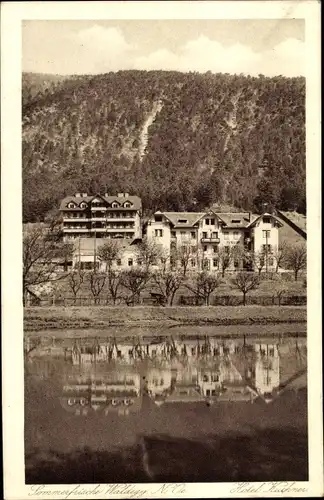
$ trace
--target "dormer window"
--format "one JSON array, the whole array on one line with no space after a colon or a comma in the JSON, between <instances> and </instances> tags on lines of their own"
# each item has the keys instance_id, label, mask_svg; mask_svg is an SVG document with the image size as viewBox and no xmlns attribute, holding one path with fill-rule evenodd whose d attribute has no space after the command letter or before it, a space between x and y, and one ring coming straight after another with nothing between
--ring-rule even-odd
<instances>
[{"instance_id":1,"label":"dormer window","mask_svg":"<svg viewBox=\"0 0 324 500\"><path fill-rule=\"evenodd\" d=\"M271 222L271 220L269 216L265 216L264 218L263 216L263 223L266 223L267 224Z\"/></svg>"},{"instance_id":2,"label":"dormer window","mask_svg":"<svg viewBox=\"0 0 324 500\"><path fill-rule=\"evenodd\" d=\"M113 202L111 206L113 207L111 208L118 208L119 206L120 205L116 202Z\"/></svg>"},{"instance_id":3,"label":"dormer window","mask_svg":"<svg viewBox=\"0 0 324 500\"><path fill-rule=\"evenodd\" d=\"M231 222L235 224L238 224L242 221L239 219L232 219L232 221Z\"/></svg>"},{"instance_id":4,"label":"dormer window","mask_svg":"<svg viewBox=\"0 0 324 500\"><path fill-rule=\"evenodd\" d=\"M187 219L178 219L178 223L182 224L186 224L188 222Z\"/></svg>"},{"instance_id":5,"label":"dormer window","mask_svg":"<svg viewBox=\"0 0 324 500\"><path fill-rule=\"evenodd\" d=\"M71 202L69 203L68 203L67 207L70 208L75 208L76 207L75 203Z\"/></svg>"},{"instance_id":6,"label":"dormer window","mask_svg":"<svg viewBox=\"0 0 324 500\"><path fill-rule=\"evenodd\" d=\"M80 208L85 209L87 206L88 205L84 202L83 201L80 205Z\"/></svg>"},{"instance_id":7,"label":"dormer window","mask_svg":"<svg viewBox=\"0 0 324 500\"><path fill-rule=\"evenodd\" d=\"M124 203L124 207L127 208L129 208L133 205L128 201Z\"/></svg>"}]
</instances>

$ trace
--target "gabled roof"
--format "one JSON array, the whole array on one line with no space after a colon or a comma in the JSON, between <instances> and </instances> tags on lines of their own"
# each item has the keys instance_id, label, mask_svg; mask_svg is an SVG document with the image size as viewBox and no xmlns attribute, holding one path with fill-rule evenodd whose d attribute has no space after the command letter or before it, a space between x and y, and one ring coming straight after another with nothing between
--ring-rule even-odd
<instances>
[{"instance_id":1,"label":"gabled roof","mask_svg":"<svg viewBox=\"0 0 324 500\"><path fill-rule=\"evenodd\" d=\"M264 213L260 215L247 212L217 212L212 209L205 212L164 212L158 211L154 214L160 214L165 216L170 221L174 228L190 228L195 226L199 220L206 216L215 216L223 225L224 229L239 229L252 227L255 222L263 216L266 215L276 218L278 224L282 225L279 219L272 214Z\"/></svg>"},{"instance_id":2,"label":"gabled roof","mask_svg":"<svg viewBox=\"0 0 324 500\"><path fill-rule=\"evenodd\" d=\"M220 394L216 398L216 400L221 402L222 401L226 402L231 401L239 402L240 401L251 401L251 397L256 398L254 391L248 386L244 383L242 384L232 384L226 386L226 391Z\"/></svg>"},{"instance_id":3,"label":"gabled roof","mask_svg":"<svg viewBox=\"0 0 324 500\"><path fill-rule=\"evenodd\" d=\"M194 226L205 214L205 212L163 212L163 216L164 214L170 221L175 228L190 228ZM185 220L188 222L180 222L183 221Z\"/></svg>"},{"instance_id":4,"label":"gabled roof","mask_svg":"<svg viewBox=\"0 0 324 500\"><path fill-rule=\"evenodd\" d=\"M176 387L174 391L166 398L165 402L168 403L178 403L183 402L181 403L190 402L195 402L204 400L204 396L201 394L197 388L190 388L189 394L181 394L185 390L181 387Z\"/></svg>"},{"instance_id":5,"label":"gabled roof","mask_svg":"<svg viewBox=\"0 0 324 500\"><path fill-rule=\"evenodd\" d=\"M142 206L141 199L137 196L130 196L132 195L124 196L110 196L95 194L96 195L78 196L68 196L64 198L61 202L60 206L60 210L69 210L67 206L71 201L75 203L77 207L70 210L85 210L80 208L80 204L84 201L88 204L95 198L99 198L103 200L107 205L111 205L112 202L117 201L122 207L125 202L129 201L132 205L131 209L136 210L140 210ZM123 207L124 208L127 210L127 208Z\"/></svg>"},{"instance_id":6,"label":"gabled roof","mask_svg":"<svg viewBox=\"0 0 324 500\"><path fill-rule=\"evenodd\" d=\"M232 229L237 228L243 228L248 227L251 222L255 220L258 216L254 214L250 214L249 212L227 213L214 212L217 217L224 222L226 228Z\"/></svg>"},{"instance_id":7,"label":"gabled roof","mask_svg":"<svg viewBox=\"0 0 324 500\"><path fill-rule=\"evenodd\" d=\"M249 227L253 227L262 217L267 216L272 218L275 219L279 226L282 227L283 225L282 223L275 215L265 212L255 218L248 226Z\"/></svg>"}]
</instances>

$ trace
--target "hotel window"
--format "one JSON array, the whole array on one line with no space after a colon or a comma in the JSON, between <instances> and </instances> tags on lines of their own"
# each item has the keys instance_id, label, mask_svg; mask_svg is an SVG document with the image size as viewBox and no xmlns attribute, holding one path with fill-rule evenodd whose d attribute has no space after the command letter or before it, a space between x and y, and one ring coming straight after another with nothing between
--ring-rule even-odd
<instances>
[{"instance_id":1,"label":"hotel window","mask_svg":"<svg viewBox=\"0 0 324 500\"><path fill-rule=\"evenodd\" d=\"M206 239L207 239L207 232L203 232L202 235L203 238Z\"/></svg>"},{"instance_id":2,"label":"hotel window","mask_svg":"<svg viewBox=\"0 0 324 500\"><path fill-rule=\"evenodd\" d=\"M117 262L117 266L121 266L122 262L121 259L117 259L116 264Z\"/></svg>"},{"instance_id":3,"label":"hotel window","mask_svg":"<svg viewBox=\"0 0 324 500\"><path fill-rule=\"evenodd\" d=\"M163 230L161 229L155 229L155 237L163 237Z\"/></svg>"},{"instance_id":4,"label":"hotel window","mask_svg":"<svg viewBox=\"0 0 324 500\"><path fill-rule=\"evenodd\" d=\"M112 208L116 208L120 206L119 205L117 202L113 202L112 204Z\"/></svg>"},{"instance_id":5,"label":"hotel window","mask_svg":"<svg viewBox=\"0 0 324 500\"><path fill-rule=\"evenodd\" d=\"M270 230L264 230L262 231L263 237L264 238L270 238Z\"/></svg>"},{"instance_id":6,"label":"hotel window","mask_svg":"<svg viewBox=\"0 0 324 500\"><path fill-rule=\"evenodd\" d=\"M206 252L207 250L207 245L204 245L203 247L203 251Z\"/></svg>"},{"instance_id":7,"label":"hotel window","mask_svg":"<svg viewBox=\"0 0 324 500\"><path fill-rule=\"evenodd\" d=\"M234 231L233 235L234 237L234 239L238 240L240 237L240 233L238 231Z\"/></svg>"},{"instance_id":8,"label":"hotel window","mask_svg":"<svg viewBox=\"0 0 324 500\"><path fill-rule=\"evenodd\" d=\"M214 257L213 262L213 267L218 267L218 259L215 259Z\"/></svg>"},{"instance_id":9,"label":"hotel window","mask_svg":"<svg viewBox=\"0 0 324 500\"><path fill-rule=\"evenodd\" d=\"M271 221L270 217L266 216L264 217L263 218L263 223L270 223Z\"/></svg>"},{"instance_id":10,"label":"hotel window","mask_svg":"<svg viewBox=\"0 0 324 500\"><path fill-rule=\"evenodd\" d=\"M186 231L180 231L180 235L183 236L187 235L186 234Z\"/></svg>"},{"instance_id":11,"label":"hotel window","mask_svg":"<svg viewBox=\"0 0 324 500\"><path fill-rule=\"evenodd\" d=\"M176 231L171 231L171 237L176 237Z\"/></svg>"},{"instance_id":12,"label":"hotel window","mask_svg":"<svg viewBox=\"0 0 324 500\"><path fill-rule=\"evenodd\" d=\"M213 247L213 252L216 253L218 253L218 247L216 246Z\"/></svg>"},{"instance_id":13,"label":"hotel window","mask_svg":"<svg viewBox=\"0 0 324 500\"><path fill-rule=\"evenodd\" d=\"M229 239L229 233L228 232L224 232L224 239L227 240Z\"/></svg>"},{"instance_id":14,"label":"hotel window","mask_svg":"<svg viewBox=\"0 0 324 500\"><path fill-rule=\"evenodd\" d=\"M212 238L217 239L218 237L218 232L212 232Z\"/></svg>"},{"instance_id":15,"label":"hotel window","mask_svg":"<svg viewBox=\"0 0 324 500\"><path fill-rule=\"evenodd\" d=\"M196 267L196 261L193 259L191 259L191 267Z\"/></svg>"},{"instance_id":16,"label":"hotel window","mask_svg":"<svg viewBox=\"0 0 324 500\"><path fill-rule=\"evenodd\" d=\"M215 225L215 219L214 218L210 220L210 224L213 225Z\"/></svg>"},{"instance_id":17,"label":"hotel window","mask_svg":"<svg viewBox=\"0 0 324 500\"><path fill-rule=\"evenodd\" d=\"M194 239L196 238L196 233L195 232L191 232L191 238Z\"/></svg>"},{"instance_id":18,"label":"hotel window","mask_svg":"<svg viewBox=\"0 0 324 500\"><path fill-rule=\"evenodd\" d=\"M133 259L128 259L128 266L133 266Z\"/></svg>"},{"instance_id":19,"label":"hotel window","mask_svg":"<svg viewBox=\"0 0 324 500\"><path fill-rule=\"evenodd\" d=\"M268 264L271 266L275 265L274 264L274 260L271 256L268 260Z\"/></svg>"},{"instance_id":20,"label":"hotel window","mask_svg":"<svg viewBox=\"0 0 324 500\"><path fill-rule=\"evenodd\" d=\"M205 225L209 225L210 219L205 219Z\"/></svg>"},{"instance_id":21,"label":"hotel window","mask_svg":"<svg viewBox=\"0 0 324 500\"><path fill-rule=\"evenodd\" d=\"M263 251L265 254L268 250L268 253L271 253L271 246L269 243L268 245L264 244L262 245L263 249Z\"/></svg>"}]
</instances>

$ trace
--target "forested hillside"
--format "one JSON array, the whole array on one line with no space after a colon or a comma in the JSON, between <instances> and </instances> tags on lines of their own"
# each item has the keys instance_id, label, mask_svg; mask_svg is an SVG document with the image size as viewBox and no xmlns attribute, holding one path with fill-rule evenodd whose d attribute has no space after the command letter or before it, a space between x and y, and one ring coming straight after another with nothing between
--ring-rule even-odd
<instances>
[{"instance_id":1,"label":"forested hillside","mask_svg":"<svg viewBox=\"0 0 324 500\"><path fill-rule=\"evenodd\" d=\"M146 210L201 210L212 204L229 204L245 210L258 210L264 201L284 210L294 209L304 213L306 208L305 177L305 82L304 78L264 77L246 77L241 75L184 73L157 71L122 71L103 75L64 79L57 76L51 84L42 84L42 76L23 75L23 199L24 221L42 220L47 213L57 207L59 200L65 195L80 191L89 193L126 191L141 196Z\"/></svg>"}]
</instances>

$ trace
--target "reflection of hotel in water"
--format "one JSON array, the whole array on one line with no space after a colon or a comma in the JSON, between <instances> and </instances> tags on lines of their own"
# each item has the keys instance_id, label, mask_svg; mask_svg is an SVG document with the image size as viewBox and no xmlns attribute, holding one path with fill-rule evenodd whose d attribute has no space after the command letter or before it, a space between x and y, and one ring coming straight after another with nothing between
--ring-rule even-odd
<instances>
[{"instance_id":1,"label":"reflection of hotel in water","mask_svg":"<svg viewBox=\"0 0 324 500\"><path fill-rule=\"evenodd\" d=\"M159 406L166 403L203 402L210 404L218 402L252 402L258 398L266 402L272 401L280 392L280 347L273 343L250 342L246 344L241 341L223 341L215 338L205 337L193 340L175 340L171 337L158 342L152 338L146 340L135 338L128 342L121 339L108 339L104 341L75 341L72 348L61 347L61 360L64 355L65 375L61 403L66 410L78 414L87 414L90 410L107 414L114 413L125 415L141 410L143 393L147 395ZM59 348L52 346L42 350L36 349L34 356L45 354L59 357Z\"/></svg>"}]
</instances>

